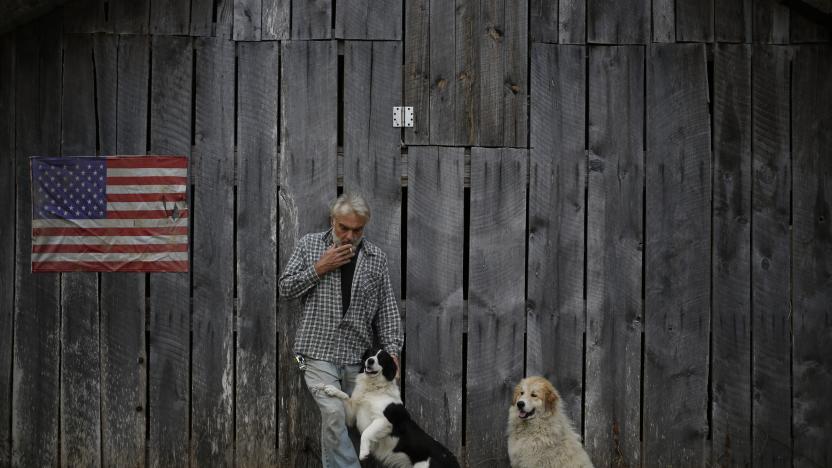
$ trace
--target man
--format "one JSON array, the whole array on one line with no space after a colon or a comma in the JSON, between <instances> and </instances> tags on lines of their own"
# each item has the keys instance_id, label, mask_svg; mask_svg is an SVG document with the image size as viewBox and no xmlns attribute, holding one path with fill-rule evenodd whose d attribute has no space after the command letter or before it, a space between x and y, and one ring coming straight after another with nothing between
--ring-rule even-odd
<instances>
[{"instance_id":1,"label":"man","mask_svg":"<svg viewBox=\"0 0 832 468\"><path fill-rule=\"evenodd\" d=\"M304 376L307 387L318 405L322 416L321 450L323 467L360 467L356 453L349 437L345 422L345 411L341 400L329 397L318 389L330 384L351 395L359 369L363 352L372 345L375 337L380 345L393 356L398 367L398 358L403 342L400 317L389 277L386 256L377 246L363 238L363 230L370 218L370 208L360 195L344 194L335 199L330 208L331 229L325 232L308 234L301 238L279 280L279 294L288 299L302 298L303 315L295 340L294 351L305 370Z\"/></svg>"}]
</instances>

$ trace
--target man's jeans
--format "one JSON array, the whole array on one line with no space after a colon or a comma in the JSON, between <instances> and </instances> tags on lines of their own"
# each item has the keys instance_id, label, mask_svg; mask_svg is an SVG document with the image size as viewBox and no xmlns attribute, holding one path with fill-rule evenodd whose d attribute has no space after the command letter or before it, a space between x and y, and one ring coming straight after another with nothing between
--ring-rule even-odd
<instances>
[{"instance_id":1,"label":"man's jeans","mask_svg":"<svg viewBox=\"0 0 832 468\"><path fill-rule=\"evenodd\" d=\"M323 391L318 389L328 385L332 385L348 394L353 392L360 365L337 365L327 361L317 360L306 358L307 368L304 373L306 385L316 402L321 412L321 438L322 464L324 468L360 468L358 458L348 433L346 425L346 416L343 401L337 398L327 396Z\"/></svg>"}]
</instances>

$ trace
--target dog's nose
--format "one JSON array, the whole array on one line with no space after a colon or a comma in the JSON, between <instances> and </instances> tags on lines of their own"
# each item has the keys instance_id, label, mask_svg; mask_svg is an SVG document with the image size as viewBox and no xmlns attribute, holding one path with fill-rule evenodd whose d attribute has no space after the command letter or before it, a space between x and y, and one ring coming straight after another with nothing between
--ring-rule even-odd
<instances>
[{"instance_id":1,"label":"dog's nose","mask_svg":"<svg viewBox=\"0 0 832 468\"><path fill-rule=\"evenodd\" d=\"M367 366L371 366L375 364L375 359L373 358L368 358L367 361Z\"/></svg>"},{"instance_id":2,"label":"dog's nose","mask_svg":"<svg viewBox=\"0 0 832 468\"><path fill-rule=\"evenodd\" d=\"M518 401L516 404L516 406L519 408L517 409L523 410L525 406L525 402L523 401Z\"/></svg>"}]
</instances>

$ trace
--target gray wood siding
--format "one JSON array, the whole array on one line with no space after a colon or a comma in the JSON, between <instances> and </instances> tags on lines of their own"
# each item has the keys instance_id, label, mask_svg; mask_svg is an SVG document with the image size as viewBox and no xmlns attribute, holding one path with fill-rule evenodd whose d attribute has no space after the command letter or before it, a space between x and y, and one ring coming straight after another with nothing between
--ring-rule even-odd
<instances>
[{"instance_id":1,"label":"gray wood siding","mask_svg":"<svg viewBox=\"0 0 832 468\"><path fill-rule=\"evenodd\" d=\"M193 194L193 286L191 381L191 429L190 454L192 463L199 466L230 465L234 462L233 381L234 255L234 102L235 46L233 42L215 38L199 38L195 45L194 136L195 142L192 163L192 178L197 181Z\"/></svg>"},{"instance_id":2,"label":"gray wood siding","mask_svg":"<svg viewBox=\"0 0 832 468\"><path fill-rule=\"evenodd\" d=\"M277 215L277 167L278 81L267 78L279 76L279 48L276 42L239 44L237 78L238 88L237 143L238 147L236 209L237 328L236 367L236 463L242 465L261 463L273 465L277 462L277 448L274 443L277 436L277 378L286 379L285 374L279 372L277 349L278 339L275 312L277 305Z\"/></svg>"},{"instance_id":3,"label":"gray wood siding","mask_svg":"<svg viewBox=\"0 0 832 468\"><path fill-rule=\"evenodd\" d=\"M803 46L796 54L793 63L792 93L793 163L793 277L793 416L794 466L832 465L832 447L829 443L829 437L832 432L832 421L822 416L832 414L832 409L827 390L832 384L832 310L832 290L830 283L832 268L832 222L830 210L832 203L832 162L828 156L832 138L829 131L818 131L814 129L829 129L832 124L832 106L818 106L818 102L829 102L832 98L832 83L828 78L832 72L832 46Z\"/></svg>"},{"instance_id":4,"label":"gray wood siding","mask_svg":"<svg viewBox=\"0 0 832 468\"><path fill-rule=\"evenodd\" d=\"M596 465L638 466L640 459L640 400L642 352L642 269L644 245L643 219L644 149L644 50L636 46L590 47L589 52L589 143L586 242L587 255L585 393L586 401L585 444Z\"/></svg>"},{"instance_id":5,"label":"gray wood siding","mask_svg":"<svg viewBox=\"0 0 832 468\"><path fill-rule=\"evenodd\" d=\"M722 44L715 50L714 121L713 213L712 286L712 398L711 409L713 449L712 455L713 463L748 466L752 462L751 437L747 422L751 419L751 377L748 371L751 365L751 279L750 275L751 221L751 48L744 45Z\"/></svg>"},{"instance_id":6,"label":"gray wood siding","mask_svg":"<svg viewBox=\"0 0 832 468\"><path fill-rule=\"evenodd\" d=\"M528 168L528 152L524 150L474 148L471 157L471 196L469 262L469 319L468 323L466 433L468 462L470 466L507 465L508 461L505 433L505 414L511 401L514 385L522 378L523 342L523 327L525 319L523 295L526 202L526 188L524 182Z\"/></svg>"},{"instance_id":7,"label":"gray wood siding","mask_svg":"<svg viewBox=\"0 0 832 468\"><path fill-rule=\"evenodd\" d=\"M31 201L30 156L37 154L61 155L61 52L60 18L53 14L41 22L16 31L15 82L15 166L16 194L15 281L13 333L11 464L15 466L58 465L59 422L60 284L60 273L31 273Z\"/></svg>"},{"instance_id":8,"label":"gray wood siding","mask_svg":"<svg viewBox=\"0 0 832 468\"><path fill-rule=\"evenodd\" d=\"M528 275L526 367L528 375L544 375L554 383L561 396L565 410L577 427L581 427L584 361L583 356L585 326L584 281L586 158L585 123L586 47L577 45L536 45L532 47L532 79L531 140L528 211Z\"/></svg>"},{"instance_id":9,"label":"gray wood siding","mask_svg":"<svg viewBox=\"0 0 832 468\"><path fill-rule=\"evenodd\" d=\"M790 215L791 164L790 143L790 65L789 50L784 47L756 46L753 51L752 64L752 142L753 147L752 212L752 350L752 385L753 389L752 444L755 456L753 461L756 466L775 467L790 463L792 456L791 425L792 416L791 393L791 289L790 275L792 258Z\"/></svg>"},{"instance_id":10,"label":"gray wood siding","mask_svg":"<svg viewBox=\"0 0 832 468\"><path fill-rule=\"evenodd\" d=\"M464 363L461 337L464 331L463 300L464 199L464 150L460 148L413 147L408 154L407 257L407 282L408 288L407 309L410 319L406 321L406 404L411 415L428 433L451 449L461 461L462 437L463 393L462 386Z\"/></svg>"},{"instance_id":11,"label":"gray wood siding","mask_svg":"<svg viewBox=\"0 0 832 468\"><path fill-rule=\"evenodd\" d=\"M710 306L710 216L711 170L710 131L707 101L705 49L703 45L656 45L650 49L647 67L647 119L645 269L645 358L643 407L644 459L657 464L699 464L705 462L708 431L708 393Z\"/></svg>"}]
</instances>

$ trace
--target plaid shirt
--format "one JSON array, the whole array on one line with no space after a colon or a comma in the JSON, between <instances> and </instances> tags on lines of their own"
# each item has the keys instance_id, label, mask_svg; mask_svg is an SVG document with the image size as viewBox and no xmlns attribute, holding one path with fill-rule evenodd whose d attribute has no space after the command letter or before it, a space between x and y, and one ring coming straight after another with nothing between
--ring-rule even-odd
<instances>
[{"instance_id":1,"label":"plaid shirt","mask_svg":"<svg viewBox=\"0 0 832 468\"><path fill-rule=\"evenodd\" d=\"M360 363L363 352L373 345L374 328L381 346L389 353L399 355L403 342L401 320L389 277L386 255L375 245L365 239L359 252L351 292L351 301L347 312L342 315L341 273L339 268L319 278L314 269L314 264L332 244L331 231L309 234L301 238L279 280L279 292L284 298L291 299L302 298L303 317L295 339L294 352L311 358L343 364Z\"/></svg>"}]
</instances>

